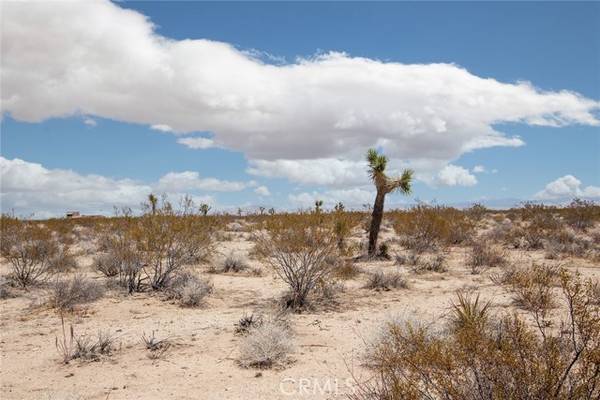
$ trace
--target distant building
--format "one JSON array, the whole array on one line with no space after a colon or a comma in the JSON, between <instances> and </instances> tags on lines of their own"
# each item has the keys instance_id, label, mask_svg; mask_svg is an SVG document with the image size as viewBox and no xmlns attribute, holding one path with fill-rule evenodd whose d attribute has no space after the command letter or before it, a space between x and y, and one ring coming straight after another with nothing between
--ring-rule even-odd
<instances>
[{"instance_id":1,"label":"distant building","mask_svg":"<svg viewBox=\"0 0 600 400\"><path fill-rule=\"evenodd\" d=\"M81 217L81 215L79 211L67 211L65 217L68 218L77 218Z\"/></svg>"}]
</instances>

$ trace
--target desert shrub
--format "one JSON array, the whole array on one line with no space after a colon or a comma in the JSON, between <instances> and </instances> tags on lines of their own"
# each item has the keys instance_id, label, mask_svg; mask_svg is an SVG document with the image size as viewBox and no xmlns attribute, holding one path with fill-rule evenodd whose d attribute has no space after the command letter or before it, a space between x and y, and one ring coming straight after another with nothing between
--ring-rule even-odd
<instances>
[{"instance_id":1,"label":"desert shrub","mask_svg":"<svg viewBox=\"0 0 600 400\"><path fill-rule=\"evenodd\" d=\"M352 212L348 212L344 210L344 207L339 205L335 207L335 211L331 214L333 221L333 233L335 234L338 251L342 254L348 254L349 250L347 244L347 240L351 233L353 228L359 225L363 217L360 213Z\"/></svg>"},{"instance_id":2,"label":"desert shrub","mask_svg":"<svg viewBox=\"0 0 600 400\"><path fill-rule=\"evenodd\" d=\"M297 310L308 307L310 299L309 298L318 282L328 277L334 267L329 261L336 252L336 238L329 226L323 222L320 214L300 214L296 215L288 215L286 219L274 219L265 224L266 231L254 236L260 250L266 257L266 262L289 287L289 293L286 297L286 307Z\"/></svg>"},{"instance_id":3,"label":"desert shrub","mask_svg":"<svg viewBox=\"0 0 600 400\"><path fill-rule=\"evenodd\" d=\"M478 222L482 220L488 211L488 209L482 204L478 203L474 203L473 205L464 211L470 219L471 219L476 222Z\"/></svg>"},{"instance_id":4,"label":"desert shrub","mask_svg":"<svg viewBox=\"0 0 600 400\"><path fill-rule=\"evenodd\" d=\"M397 211L393 213L393 225L396 233L402 237L402 244L407 248L419 251L433 250L440 245L454 245L461 244L467 241L472 233L474 228L474 223L464 212L450 207L418 205L407 211Z\"/></svg>"},{"instance_id":5,"label":"desert shrub","mask_svg":"<svg viewBox=\"0 0 600 400\"><path fill-rule=\"evenodd\" d=\"M248 334L251 330L257 328L261 326L263 322L263 316L259 314L252 313L250 314L244 314L235 325L235 329L234 332L239 335L244 335Z\"/></svg>"},{"instance_id":6,"label":"desert shrub","mask_svg":"<svg viewBox=\"0 0 600 400\"><path fill-rule=\"evenodd\" d=\"M419 274L429 272L443 273L448 271L446 260L446 255L443 253L421 254L417 251L412 250L405 254L396 254L395 259L396 263L400 265L406 266L413 272Z\"/></svg>"},{"instance_id":7,"label":"desert shrub","mask_svg":"<svg viewBox=\"0 0 600 400\"><path fill-rule=\"evenodd\" d=\"M155 203L153 209L150 204L145 205L145 213L140 217L134 219L128 211L119 216L107 230L101 242L105 254L96 259L95 265L98 270L108 276L117 276L121 285L127 288L130 293L148 289L161 290L169 286L171 279L187 265L195 263L207 257L212 250L213 236L215 228L214 219L208 216L200 216L196 214L193 202L188 198L184 198L181 207L177 210L164 198L159 208Z\"/></svg>"},{"instance_id":8,"label":"desert shrub","mask_svg":"<svg viewBox=\"0 0 600 400\"><path fill-rule=\"evenodd\" d=\"M93 261L93 268L105 276L110 278L118 276L121 269L120 261L117 256L113 251L109 253L101 253L96 256Z\"/></svg>"},{"instance_id":9,"label":"desert shrub","mask_svg":"<svg viewBox=\"0 0 600 400\"><path fill-rule=\"evenodd\" d=\"M99 331L95 336L83 335L76 335L72 325L71 324L68 333L65 328L64 320L61 316L62 332L62 338L55 337L55 346L61 357L63 363L67 364L71 361L77 359L84 361L98 361L103 357L110 356L116 350L114 337L105 331Z\"/></svg>"},{"instance_id":10,"label":"desert shrub","mask_svg":"<svg viewBox=\"0 0 600 400\"><path fill-rule=\"evenodd\" d=\"M168 288L166 288L167 298L178 300L181 305L187 307L196 307L200 306L206 297L214 291L213 284L206 280L204 280L192 273L188 272L183 272L178 274L171 280Z\"/></svg>"},{"instance_id":11,"label":"desert shrub","mask_svg":"<svg viewBox=\"0 0 600 400\"><path fill-rule=\"evenodd\" d=\"M132 238L137 250L142 256L144 271L150 288L157 290L165 288L174 275L185 266L199 261L207 257L212 248L213 227L209 224L209 219L195 214L195 208L191 199L186 198L177 212L170 203L163 199L162 206L153 213L146 212L139 220L132 233Z\"/></svg>"},{"instance_id":12,"label":"desert shrub","mask_svg":"<svg viewBox=\"0 0 600 400\"><path fill-rule=\"evenodd\" d=\"M224 259L220 267L219 272L235 272L235 273L244 271L248 269L249 267L246 261L242 258L231 253Z\"/></svg>"},{"instance_id":13,"label":"desert shrub","mask_svg":"<svg viewBox=\"0 0 600 400\"><path fill-rule=\"evenodd\" d=\"M561 270L555 266L539 264L533 264L531 268L518 268L513 266L504 270L501 274L491 277L494 282L508 285L513 297L515 304L522 308L544 316L547 311L555 306L553 288L557 285Z\"/></svg>"},{"instance_id":14,"label":"desert shrub","mask_svg":"<svg viewBox=\"0 0 600 400\"><path fill-rule=\"evenodd\" d=\"M334 276L340 279L349 280L347 279L352 279L358 276L361 272L360 268L351 260L345 260L338 264L332 271Z\"/></svg>"},{"instance_id":15,"label":"desert shrub","mask_svg":"<svg viewBox=\"0 0 600 400\"><path fill-rule=\"evenodd\" d=\"M5 299L10 298L15 296L9 281L6 277L2 276L0 276L0 299Z\"/></svg>"},{"instance_id":16,"label":"desert shrub","mask_svg":"<svg viewBox=\"0 0 600 400\"><path fill-rule=\"evenodd\" d=\"M600 316L598 307L590 303L588 286L577 276L563 274L560 280L566 316L559 329L549 330L539 326L531 327L519 314L492 315L488 305L470 297L464 297L455 304L449 319L449 330L439 333L424 324L397 321L386 324L383 334L370 346L365 357L366 365L374 372L370 378L356 383L357 388L350 397L354 399L447 399L451 400L492 399L595 399L600 396L600 377L598 366L600 342Z\"/></svg>"},{"instance_id":17,"label":"desert shrub","mask_svg":"<svg viewBox=\"0 0 600 400\"><path fill-rule=\"evenodd\" d=\"M378 247L376 257L380 259L386 260L390 260L391 258L389 251L390 245L386 242L382 242Z\"/></svg>"},{"instance_id":18,"label":"desert shrub","mask_svg":"<svg viewBox=\"0 0 600 400\"><path fill-rule=\"evenodd\" d=\"M141 341L144 346L148 351L148 358L155 360L159 359L164 357L169 350L171 348L172 344L169 338L165 338L161 339L157 338L153 330L150 335L142 334Z\"/></svg>"},{"instance_id":19,"label":"desert shrub","mask_svg":"<svg viewBox=\"0 0 600 400\"><path fill-rule=\"evenodd\" d=\"M58 250L54 256L50 260L48 268L50 272L55 273L59 273L71 271L78 269L79 265L75 256L68 246L62 244L58 246Z\"/></svg>"},{"instance_id":20,"label":"desert shrub","mask_svg":"<svg viewBox=\"0 0 600 400\"><path fill-rule=\"evenodd\" d=\"M72 310L76 305L93 302L101 298L104 294L104 290L103 286L96 282L79 275L75 275L72 279L61 280L57 279L52 285L50 291L50 297L47 303L52 307L62 311Z\"/></svg>"},{"instance_id":21,"label":"desert shrub","mask_svg":"<svg viewBox=\"0 0 600 400\"><path fill-rule=\"evenodd\" d=\"M600 220L600 205L595 204L592 200L574 199L564 211L564 216L566 223L576 229L585 230L593 226L596 221Z\"/></svg>"},{"instance_id":22,"label":"desert shrub","mask_svg":"<svg viewBox=\"0 0 600 400\"><path fill-rule=\"evenodd\" d=\"M287 324L283 323L278 319L268 318L263 320L261 324L249 328L247 333L243 338L240 344L239 364L243 367L263 368L282 367L289 361L289 354L294 349L290 339L292 334Z\"/></svg>"},{"instance_id":23,"label":"desert shrub","mask_svg":"<svg viewBox=\"0 0 600 400\"><path fill-rule=\"evenodd\" d=\"M51 272L50 268L60 249L59 243L53 237L51 231L41 224L31 221L25 221L4 215L0 219L1 228L0 247L0 253L7 261L11 267L11 271L8 277L18 285L24 288L38 283L48 278Z\"/></svg>"},{"instance_id":24,"label":"desert shrub","mask_svg":"<svg viewBox=\"0 0 600 400\"><path fill-rule=\"evenodd\" d=\"M472 273L476 274L480 273L483 268L488 268L502 267L507 265L507 261L506 254L500 247L492 245L491 243L484 241L478 241L473 243L470 254L469 253L468 264L470 265Z\"/></svg>"},{"instance_id":25,"label":"desert shrub","mask_svg":"<svg viewBox=\"0 0 600 400\"><path fill-rule=\"evenodd\" d=\"M408 288L408 283L402 274L397 272L389 272L385 273L380 271L373 273L369 274L367 282L364 287L368 289L371 289L379 291L387 291L398 288Z\"/></svg>"}]
</instances>

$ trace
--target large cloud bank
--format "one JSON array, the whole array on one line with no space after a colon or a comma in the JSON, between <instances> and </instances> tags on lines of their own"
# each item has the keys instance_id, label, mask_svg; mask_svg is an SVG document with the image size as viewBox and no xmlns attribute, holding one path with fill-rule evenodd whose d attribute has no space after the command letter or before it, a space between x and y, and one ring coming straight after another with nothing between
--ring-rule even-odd
<instances>
[{"instance_id":1,"label":"large cloud bank","mask_svg":"<svg viewBox=\"0 0 600 400\"><path fill-rule=\"evenodd\" d=\"M441 184L470 185L475 181L467 172L445 167L467 151L496 146L519 146L524 143L517 137L509 137L493 128L496 123L511 122L549 126L576 124L598 125L597 111L600 103L569 91L543 92L526 82L502 83L490 78L481 78L456 65L448 64L409 65L350 56L343 53L328 53L282 65L263 62L250 52L237 49L228 43L206 40L172 40L155 33L153 24L144 15L107 1L3 3L2 28L2 110L18 120L36 122L50 118L81 114L144 124L181 136L179 142L193 148L221 147L243 152L249 159L251 173L266 176L281 176L300 183L351 185L367 181L360 162L366 147L379 146L392 158L392 165L414 166L423 180ZM185 135L197 131L212 132L212 139ZM332 174L315 173L312 165L317 165Z\"/></svg>"}]
</instances>

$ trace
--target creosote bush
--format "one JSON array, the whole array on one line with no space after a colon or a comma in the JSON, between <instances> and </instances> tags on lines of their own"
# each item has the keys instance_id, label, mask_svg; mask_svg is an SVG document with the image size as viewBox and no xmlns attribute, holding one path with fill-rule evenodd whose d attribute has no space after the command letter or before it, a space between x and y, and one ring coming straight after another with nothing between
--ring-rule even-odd
<instances>
[{"instance_id":1,"label":"creosote bush","mask_svg":"<svg viewBox=\"0 0 600 400\"><path fill-rule=\"evenodd\" d=\"M337 246L336 237L333 233L330 225L325 223L321 214L313 213L303 214L287 215L286 219L275 219L267 220L264 225L264 230L255 236L257 247L264 254L266 262L288 286L289 292L285 297L284 301L286 308L297 310L309 307L310 297L319 281L328 278L334 266L330 261L336 253Z\"/></svg>"},{"instance_id":2,"label":"creosote bush","mask_svg":"<svg viewBox=\"0 0 600 400\"><path fill-rule=\"evenodd\" d=\"M566 317L555 325L531 325L519 314L493 315L489 305L471 296L461 295L453 306L446 332L436 332L426 325L407 322L393 322L386 325L383 334L366 353L366 364L373 372L371 379L358 382L352 399L447 399L452 400L493 399L597 399L600 395L600 309L590 301L592 283L563 271L559 279L563 307Z\"/></svg>"},{"instance_id":3,"label":"creosote bush","mask_svg":"<svg viewBox=\"0 0 600 400\"><path fill-rule=\"evenodd\" d=\"M102 285L96 282L79 275L77 275L70 279L57 280L53 282L50 291L50 297L48 302L50 306L61 311L69 311L73 310L75 306L95 301L101 298L104 294L104 289Z\"/></svg>"},{"instance_id":4,"label":"creosote bush","mask_svg":"<svg viewBox=\"0 0 600 400\"><path fill-rule=\"evenodd\" d=\"M485 241L475 241L472 246L470 254L469 253L468 263L471 268L472 274L479 274L483 269L488 268L503 267L507 265L508 261L506 257L506 254L500 247L496 246L489 242Z\"/></svg>"},{"instance_id":5,"label":"creosote bush","mask_svg":"<svg viewBox=\"0 0 600 400\"><path fill-rule=\"evenodd\" d=\"M54 238L51 231L40 223L32 221L25 221L2 214L1 221L0 253L9 263L11 270L8 278L23 288L40 283L49 277L53 263L60 250L59 242Z\"/></svg>"},{"instance_id":6,"label":"creosote bush","mask_svg":"<svg viewBox=\"0 0 600 400\"><path fill-rule=\"evenodd\" d=\"M428 250L433 250L440 246L457 245L465 243L470 237L473 231L475 224L473 220L468 217L466 213L450 207L418 205L407 211L396 211L392 213L393 225L396 233L402 237L402 244L406 247L413 250L421 252Z\"/></svg>"},{"instance_id":7,"label":"creosote bush","mask_svg":"<svg viewBox=\"0 0 600 400\"><path fill-rule=\"evenodd\" d=\"M116 276L121 285L127 288L130 293L146 290L162 290L168 287L172 279L187 265L196 263L204 259L211 253L214 233L214 222L211 217L198 215L190 198L184 198L179 209L175 210L164 198L160 206L154 203L145 205L145 213L140 217L132 217L130 211L126 211L116 219L108 228L101 243L105 253L97 258L95 264L98 270L108 276Z\"/></svg>"}]
</instances>

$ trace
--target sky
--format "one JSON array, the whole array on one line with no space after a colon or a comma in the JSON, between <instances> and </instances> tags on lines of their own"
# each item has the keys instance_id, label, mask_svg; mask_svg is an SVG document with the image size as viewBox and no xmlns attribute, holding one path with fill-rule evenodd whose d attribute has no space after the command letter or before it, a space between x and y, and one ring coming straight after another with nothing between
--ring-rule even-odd
<instances>
[{"instance_id":1,"label":"sky","mask_svg":"<svg viewBox=\"0 0 600 400\"><path fill-rule=\"evenodd\" d=\"M416 173L411 195L391 194L386 205L399 208L418 201L463 205L478 202L504 208L526 200L560 203L575 197L600 199L600 3L552 2L329 2L112 2L107 1L47 2L2 2L0 185L2 211L41 218L63 215L68 209L90 214L112 214L114 206L138 208L150 192L167 195L174 202L185 195L223 211L262 206L291 210L310 207L319 198L329 208L339 201L354 209L373 202L374 194L363 157L372 146L389 156L389 176L411 167Z\"/></svg>"}]
</instances>

